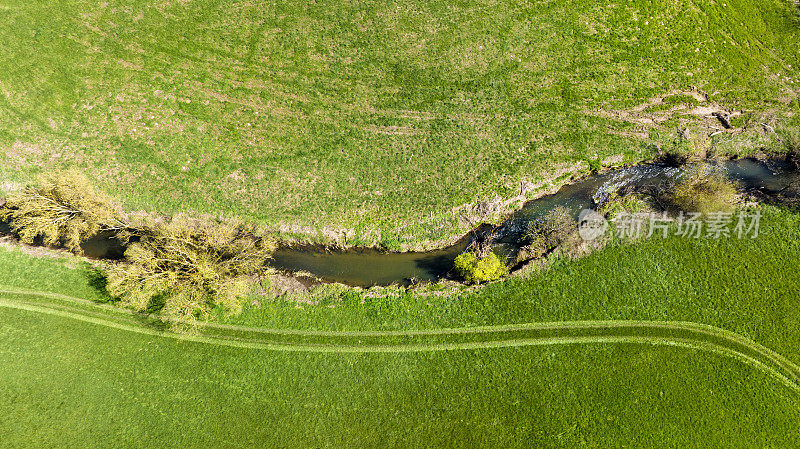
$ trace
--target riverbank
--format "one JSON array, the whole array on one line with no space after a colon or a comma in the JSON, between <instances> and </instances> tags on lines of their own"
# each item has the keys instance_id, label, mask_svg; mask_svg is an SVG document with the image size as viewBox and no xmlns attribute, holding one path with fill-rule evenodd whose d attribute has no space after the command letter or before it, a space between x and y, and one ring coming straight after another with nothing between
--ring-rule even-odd
<instances>
[{"instance_id":1,"label":"riverbank","mask_svg":"<svg viewBox=\"0 0 800 449\"><path fill-rule=\"evenodd\" d=\"M507 267L515 271L541 256L531 255L526 237L530 224L541 223L552 211L561 210L575 221L582 210L601 208L611 197L625 199L627 195L651 197L649 207L658 207L656 202L696 164L711 164L740 189L740 195L751 200L784 203L788 201L796 206L800 193L797 155L792 153L779 156L760 153L744 159L728 159L724 158L702 159L690 153L661 155L661 162L640 164L626 168L607 169L565 185L556 192L524 203L519 210L506 216L496 225L485 223L475 227L451 246L427 252L394 252L365 247L343 248L321 245L301 245L281 243L271 258L270 266L284 273L268 273L278 292L305 291L319 282L340 283L360 287L399 285L403 287L453 279L452 269L455 257L476 243L500 256ZM120 259L126 247L111 233L101 233L80 244L83 251L90 259ZM585 254L604 245L605 239L589 242L576 239L569 252ZM0 232L9 233L8 226L0 223ZM556 252L565 250L560 244ZM151 216L150 221L159 219Z\"/></svg>"},{"instance_id":2,"label":"riverbank","mask_svg":"<svg viewBox=\"0 0 800 449\"><path fill-rule=\"evenodd\" d=\"M796 155L770 156L763 153L746 159L728 159L724 158L676 160L676 155L663 155L664 162L643 164L621 169L609 169L593 175L583 177L551 194L529 201L494 225L485 223L473 229L450 246L427 252L390 252L367 248L354 248L346 249L307 245L283 247L276 252L272 265L281 270L309 272L327 281L365 287L376 285L407 285L453 279L451 271L455 257L476 242L498 254L510 269L518 269L537 256L523 256L526 249L526 233L530 225L541 221L554 210L560 209L576 221L582 210L599 208L611 196L637 194L653 197L656 186L662 196L695 164L712 164L732 182L739 186L741 197L751 200L795 204L800 196L800 177ZM585 254L602 243L577 241L572 250L577 254ZM650 202L659 200L651 197Z\"/></svg>"},{"instance_id":3,"label":"riverbank","mask_svg":"<svg viewBox=\"0 0 800 449\"><path fill-rule=\"evenodd\" d=\"M515 323L596 320L687 321L719 327L743 335L800 363L800 351L792 342L800 337L799 315L798 280L786 262L800 258L800 214L764 205L759 238L692 239L674 235L637 241L615 241L604 249L577 260L555 257L547 259L542 268L477 289L470 288L450 289L437 283L414 289L387 287L367 290L324 285L314 292L294 292L282 297L255 295L248 297L241 315L216 314L213 322L270 329L336 331L394 331L506 325ZM0 284L25 290L46 291L106 302L110 300L86 264L76 257L33 257L17 249L0 249Z\"/></svg>"}]
</instances>

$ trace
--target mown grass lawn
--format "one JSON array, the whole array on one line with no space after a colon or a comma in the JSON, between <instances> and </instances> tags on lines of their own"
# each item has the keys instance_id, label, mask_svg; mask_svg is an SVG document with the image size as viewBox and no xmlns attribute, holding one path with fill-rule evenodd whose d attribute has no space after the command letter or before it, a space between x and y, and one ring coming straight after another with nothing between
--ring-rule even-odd
<instances>
[{"instance_id":1,"label":"mown grass lawn","mask_svg":"<svg viewBox=\"0 0 800 449\"><path fill-rule=\"evenodd\" d=\"M535 183L584 168L586 160L619 156L628 162L653 156L653 143L670 144L678 126L698 122L694 116L680 113L664 123L649 125L620 120L617 113L678 90L702 89L723 106L754 112L749 135L736 145L718 142L734 153L777 144L775 138L758 138L759 120L788 127L788 113L798 109L798 13L790 1L641 0L621 2L559 0L550 2L359 1L346 4L328 1L268 4L218 0L148 2L135 0L101 2L79 0L61 2L5 0L0 11L0 178L24 182L39 171L76 166L134 209L240 215L269 224L289 234L310 232L315 240L342 239L339 228L353 230L348 243L383 243L392 247L451 238L467 229L450 208L496 196L517 195L522 179Z\"/></svg>"},{"instance_id":2,"label":"mown grass lawn","mask_svg":"<svg viewBox=\"0 0 800 449\"><path fill-rule=\"evenodd\" d=\"M52 316L2 308L0 312L0 428L6 447L567 447L585 446L674 447L792 447L799 444L800 399L797 394L752 367L720 356L679 348L621 345L590 345L454 351L435 353L368 355L286 353L228 348L136 334Z\"/></svg>"}]
</instances>

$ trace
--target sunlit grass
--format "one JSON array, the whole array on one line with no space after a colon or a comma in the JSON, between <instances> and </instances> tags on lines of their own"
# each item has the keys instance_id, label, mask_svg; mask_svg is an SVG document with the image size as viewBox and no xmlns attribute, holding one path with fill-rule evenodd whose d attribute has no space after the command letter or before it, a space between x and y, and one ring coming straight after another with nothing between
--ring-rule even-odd
<instances>
[{"instance_id":1,"label":"sunlit grass","mask_svg":"<svg viewBox=\"0 0 800 449\"><path fill-rule=\"evenodd\" d=\"M730 447L741 445L792 447L800 444L796 423L800 417L800 402L794 392L752 367L717 355L678 348L628 345L589 345L454 351L431 353L349 355L288 353L228 348L136 334L58 317L0 308L0 429L4 445L27 447L57 446L104 447L433 447L630 446Z\"/></svg>"}]
</instances>

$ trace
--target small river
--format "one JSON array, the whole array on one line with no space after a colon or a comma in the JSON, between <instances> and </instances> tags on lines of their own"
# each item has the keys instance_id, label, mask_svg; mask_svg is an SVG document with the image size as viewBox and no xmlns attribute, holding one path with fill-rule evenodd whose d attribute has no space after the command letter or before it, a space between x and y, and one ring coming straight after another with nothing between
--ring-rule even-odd
<instances>
[{"instance_id":1,"label":"small river","mask_svg":"<svg viewBox=\"0 0 800 449\"><path fill-rule=\"evenodd\" d=\"M674 167L666 164L652 163L617 169L586 177L564 186L555 193L529 201L519 210L508 217L500 226L493 228L485 227L467 235L451 246L434 251L397 253L368 249L355 249L334 251L311 247L282 247L275 253L272 265L280 270L308 272L328 282L336 282L363 287L394 284L408 285L415 281L434 281L447 277L452 268L455 257L462 252L476 239L491 239L493 252L510 261L514 260L524 233L530 223L541 219L550 211L559 206L567 208L576 218L582 210L594 208L605 201L610 194L621 189L640 191L672 185L686 174L687 167ZM797 197L797 184L800 174L794 165L779 160L761 161L752 158L714 162L731 180L737 181L744 191L763 197L790 192Z\"/></svg>"},{"instance_id":2,"label":"small river","mask_svg":"<svg viewBox=\"0 0 800 449\"><path fill-rule=\"evenodd\" d=\"M659 163L649 163L626 168L613 169L599 174L589 176L564 186L555 193L531 200L496 227L483 225L446 248L424 252L387 252L369 248L340 250L330 250L316 246L280 247L275 253L271 265L277 269L290 272L307 272L327 282L337 282L353 286L368 287L378 285L409 285L415 282L436 281L449 276L456 256L476 240L489 241L493 252L510 262L515 260L528 225L539 220L556 207L564 207L577 218L582 210L595 208L606 200L609 195L622 189L629 192L646 192L654 188L663 190L681 179L686 174L688 166L677 167ZM744 191L762 199L779 197L800 198L800 171L790 162L775 160L738 159L714 162L730 179L736 181ZM86 256L97 259L122 259L125 248L107 234L99 234L81 245ZM11 233L6 223L0 223L0 235Z\"/></svg>"}]
</instances>

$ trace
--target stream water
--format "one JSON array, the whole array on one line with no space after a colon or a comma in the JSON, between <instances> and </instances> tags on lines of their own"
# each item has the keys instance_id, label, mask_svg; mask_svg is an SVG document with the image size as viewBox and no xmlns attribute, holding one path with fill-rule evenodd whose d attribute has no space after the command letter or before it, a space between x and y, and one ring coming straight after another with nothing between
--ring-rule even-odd
<instances>
[{"instance_id":1,"label":"stream water","mask_svg":"<svg viewBox=\"0 0 800 449\"><path fill-rule=\"evenodd\" d=\"M531 200L496 228L484 227L466 236L451 246L434 251L397 253L368 249L333 251L310 247L282 247L275 253L272 265L278 269L295 272L300 271L308 272L326 281L358 286L388 285L392 284L407 285L415 281L434 281L447 277L453 266L453 260L476 239L490 239L493 252L511 261L519 250L523 235L529 224L541 219L557 206L566 207L576 218L582 210L594 208L605 201L609 195L621 189L640 191L668 186L678 181L686 174L687 168L652 163L617 169L586 177L563 187L555 193ZM800 174L792 163L777 160L763 161L751 159L739 159L714 163L732 180L736 180L745 191L764 198L776 195L798 196L797 184Z\"/></svg>"},{"instance_id":2,"label":"stream water","mask_svg":"<svg viewBox=\"0 0 800 449\"><path fill-rule=\"evenodd\" d=\"M645 192L654 188L662 190L680 180L687 173L688 167L675 167L665 164L652 163L617 169L586 177L564 186L555 193L531 200L497 227L481 226L449 247L428 252L386 252L375 249L351 249L338 251L315 247L279 247L271 264L276 269L292 272L307 272L327 282L338 282L353 286L389 285L393 284L406 285L420 281L434 281L447 277L452 269L454 258L476 240L490 243L493 252L510 262L515 259L525 232L530 223L540 220L549 212L559 206L564 207L577 218L581 210L594 208L603 203L611 194L620 190ZM732 180L737 181L744 191L762 199L777 197L800 198L800 171L790 162L775 160L738 159L714 163ZM101 234L85 242L82 247L87 257L99 259L122 259L125 248L114 238ZM8 225L0 222L0 235L10 233Z\"/></svg>"}]
</instances>

